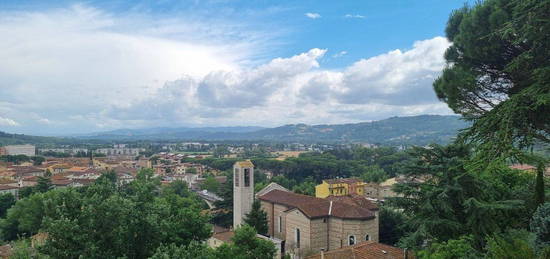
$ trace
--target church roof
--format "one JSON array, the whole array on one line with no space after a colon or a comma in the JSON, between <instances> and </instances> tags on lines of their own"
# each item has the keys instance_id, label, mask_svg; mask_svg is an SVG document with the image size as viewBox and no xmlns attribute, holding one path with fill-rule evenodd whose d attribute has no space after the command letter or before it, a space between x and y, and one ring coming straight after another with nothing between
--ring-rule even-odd
<instances>
[{"instance_id":1,"label":"church roof","mask_svg":"<svg viewBox=\"0 0 550 259\"><path fill-rule=\"evenodd\" d=\"M406 251L400 248L387 245L381 243L377 243L372 241L367 241L359 243L359 244L325 252L324 251L322 256L321 253L313 255L306 257L306 259L319 259L323 258L328 259L354 258L359 259L376 259L381 258L390 259L415 258L415 257L412 251ZM405 257L405 251L408 254Z\"/></svg>"},{"instance_id":2,"label":"church roof","mask_svg":"<svg viewBox=\"0 0 550 259\"><path fill-rule=\"evenodd\" d=\"M272 190L258 197L261 200L284 205L292 209L298 209L309 218L318 218L330 216L346 219L371 219L375 217L374 212L368 209L340 201L332 201L311 196L303 195L285 191L277 190Z\"/></svg>"},{"instance_id":3,"label":"church roof","mask_svg":"<svg viewBox=\"0 0 550 259\"><path fill-rule=\"evenodd\" d=\"M274 182L272 182L255 194L255 197L258 197L263 195L273 190L279 190L289 192L289 190L282 186Z\"/></svg>"}]
</instances>

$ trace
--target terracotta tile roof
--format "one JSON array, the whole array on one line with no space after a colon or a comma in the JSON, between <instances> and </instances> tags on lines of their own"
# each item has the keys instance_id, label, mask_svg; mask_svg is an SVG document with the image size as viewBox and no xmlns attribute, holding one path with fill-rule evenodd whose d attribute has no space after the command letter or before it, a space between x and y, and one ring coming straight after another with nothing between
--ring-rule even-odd
<instances>
[{"instance_id":1,"label":"terracotta tile roof","mask_svg":"<svg viewBox=\"0 0 550 259\"><path fill-rule=\"evenodd\" d=\"M53 185L60 186L66 186L72 183L73 181L69 179L52 179L51 181Z\"/></svg>"},{"instance_id":2,"label":"terracotta tile roof","mask_svg":"<svg viewBox=\"0 0 550 259\"><path fill-rule=\"evenodd\" d=\"M374 213L366 208L362 208L352 204L347 204L343 202L337 201L332 202L332 209L331 206L331 201L310 196L293 193L275 189L265 194L258 197L261 201L262 200L284 205L292 209L297 208L309 218L316 218L330 216L347 219L369 219L375 217Z\"/></svg>"},{"instance_id":3,"label":"terracotta tile roof","mask_svg":"<svg viewBox=\"0 0 550 259\"><path fill-rule=\"evenodd\" d=\"M342 202L346 204L354 205L359 207L368 209L372 211L375 210L379 210L378 206L374 203L365 197L360 195L355 194L351 194L351 195L338 196L334 196L332 195L325 198L326 199L330 201L335 201Z\"/></svg>"},{"instance_id":4,"label":"terracotta tile roof","mask_svg":"<svg viewBox=\"0 0 550 259\"><path fill-rule=\"evenodd\" d=\"M324 259L346 259L350 258L359 259L401 259L405 258L405 253L403 249L371 241L366 241L353 246L350 246L339 249L329 251L324 253ZM305 258L308 259L318 259L322 258L320 253ZM412 251L407 251L407 258L414 259L415 257Z\"/></svg>"},{"instance_id":5,"label":"terracotta tile roof","mask_svg":"<svg viewBox=\"0 0 550 259\"><path fill-rule=\"evenodd\" d=\"M84 172L88 170L90 168L84 167L72 167L67 170L69 172Z\"/></svg>"},{"instance_id":6,"label":"terracotta tile roof","mask_svg":"<svg viewBox=\"0 0 550 259\"><path fill-rule=\"evenodd\" d=\"M0 258L9 258L11 256L12 252L12 248L10 244L8 244L0 246Z\"/></svg>"},{"instance_id":7,"label":"terracotta tile roof","mask_svg":"<svg viewBox=\"0 0 550 259\"><path fill-rule=\"evenodd\" d=\"M323 180L326 182L330 184L335 184L342 183L349 184L358 183L362 183L363 181L357 178L340 178L336 179L331 179Z\"/></svg>"}]
</instances>

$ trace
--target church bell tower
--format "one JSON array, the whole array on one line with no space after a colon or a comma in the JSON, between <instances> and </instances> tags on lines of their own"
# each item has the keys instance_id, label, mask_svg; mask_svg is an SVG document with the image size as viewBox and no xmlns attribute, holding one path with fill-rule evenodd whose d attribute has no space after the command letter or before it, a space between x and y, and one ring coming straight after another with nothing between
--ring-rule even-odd
<instances>
[{"instance_id":1,"label":"church bell tower","mask_svg":"<svg viewBox=\"0 0 550 259\"><path fill-rule=\"evenodd\" d=\"M251 210L254 197L254 166L250 160L240 161L235 163L233 167L233 225L234 229L243 224L244 219L246 214L248 214Z\"/></svg>"}]
</instances>

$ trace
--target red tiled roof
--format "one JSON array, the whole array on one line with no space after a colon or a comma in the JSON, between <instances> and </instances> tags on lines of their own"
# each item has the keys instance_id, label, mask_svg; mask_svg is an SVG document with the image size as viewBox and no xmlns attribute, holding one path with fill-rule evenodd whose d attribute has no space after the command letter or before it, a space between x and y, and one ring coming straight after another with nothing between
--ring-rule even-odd
<instances>
[{"instance_id":1,"label":"red tiled roof","mask_svg":"<svg viewBox=\"0 0 550 259\"><path fill-rule=\"evenodd\" d=\"M258 197L261 201L262 200L284 205L292 209L297 208L309 218L315 218L331 216L348 219L369 219L375 217L373 212L368 209L338 201L334 201L331 206L331 201L315 197L278 190L273 190Z\"/></svg>"},{"instance_id":2,"label":"red tiled roof","mask_svg":"<svg viewBox=\"0 0 550 259\"><path fill-rule=\"evenodd\" d=\"M351 195L338 196L334 196L332 195L325 198L326 199L331 201L335 201L342 202L346 204L354 205L359 207L368 209L372 211L373 210L377 210L379 209L377 205L369 200L365 197L360 195L354 194L349 194Z\"/></svg>"},{"instance_id":3,"label":"red tiled roof","mask_svg":"<svg viewBox=\"0 0 550 259\"><path fill-rule=\"evenodd\" d=\"M346 258L365 259L376 259L380 258L387 259L401 259L405 258L405 252L403 249L371 241L366 241L359 244L325 252L323 257L326 259L342 259ZM322 258L320 253L310 256L306 257L306 259L318 259ZM414 259L415 257L412 251L407 251L407 258Z\"/></svg>"}]
</instances>

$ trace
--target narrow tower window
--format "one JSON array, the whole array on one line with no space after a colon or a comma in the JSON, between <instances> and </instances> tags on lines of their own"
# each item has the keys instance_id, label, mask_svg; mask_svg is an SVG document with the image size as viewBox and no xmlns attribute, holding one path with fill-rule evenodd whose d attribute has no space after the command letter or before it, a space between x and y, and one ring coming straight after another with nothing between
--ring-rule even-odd
<instances>
[{"instance_id":1,"label":"narrow tower window","mask_svg":"<svg viewBox=\"0 0 550 259\"><path fill-rule=\"evenodd\" d=\"M294 234L296 234L295 238L296 244L296 248L300 248L300 229L296 228L296 233Z\"/></svg>"},{"instance_id":2,"label":"narrow tower window","mask_svg":"<svg viewBox=\"0 0 550 259\"><path fill-rule=\"evenodd\" d=\"M235 167L234 178L235 187L239 187L239 170L240 169L236 168Z\"/></svg>"},{"instance_id":3,"label":"narrow tower window","mask_svg":"<svg viewBox=\"0 0 550 259\"><path fill-rule=\"evenodd\" d=\"M249 187L250 185L250 170L249 168L245 168L244 171L244 185L245 187Z\"/></svg>"}]
</instances>

